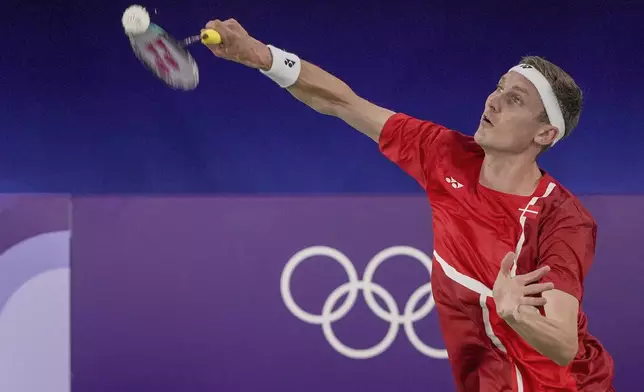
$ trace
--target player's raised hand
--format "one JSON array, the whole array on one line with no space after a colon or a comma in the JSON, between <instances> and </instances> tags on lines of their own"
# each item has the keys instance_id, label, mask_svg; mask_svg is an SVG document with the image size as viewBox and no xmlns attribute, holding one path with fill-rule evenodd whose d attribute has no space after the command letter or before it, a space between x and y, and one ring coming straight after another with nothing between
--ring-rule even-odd
<instances>
[{"instance_id":1,"label":"player's raised hand","mask_svg":"<svg viewBox=\"0 0 644 392\"><path fill-rule=\"evenodd\" d=\"M493 297L495 302L497 313L501 317L506 320L513 318L518 318L518 314L519 306L524 305L538 307L546 305L546 299L542 297L533 297L533 296L554 288L553 283L536 283L550 271L550 267L546 266L523 275L511 276L511 272L516 255L511 252L506 255L502 261L499 273L493 287Z\"/></svg>"},{"instance_id":2,"label":"player's raised hand","mask_svg":"<svg viewBox=\"0 0 644 392\"><path fill-rule=\"evenodd\" d=\"M270 51L266 45L252 37L248 33L235 19L230 19L223 21L216 19L207 23L205 29L214 29L221 35L221 43L216 45L206 45L217 57L228 60L237 62L253 68L269 69L271 65L271 55Z\"/></svg>"}]
</instances>

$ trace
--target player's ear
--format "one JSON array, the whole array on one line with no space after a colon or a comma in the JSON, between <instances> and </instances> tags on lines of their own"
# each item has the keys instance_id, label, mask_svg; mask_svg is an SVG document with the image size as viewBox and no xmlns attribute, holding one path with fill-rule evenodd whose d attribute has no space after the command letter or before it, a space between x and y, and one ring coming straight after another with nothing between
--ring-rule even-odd
<instances>
[{"instance_id":1,"label":"player's ear","mask_svg":"<svg viewBox=\"0 0 644 392\"><path fill-rule=\"evenodd\" d=\"M534 142L541 146L547 146L551 144L554 140L557 134L557 128L552 125L548 124L543 124L539 129L537 133L534 138Z\"/></svg>"}]
</instances>

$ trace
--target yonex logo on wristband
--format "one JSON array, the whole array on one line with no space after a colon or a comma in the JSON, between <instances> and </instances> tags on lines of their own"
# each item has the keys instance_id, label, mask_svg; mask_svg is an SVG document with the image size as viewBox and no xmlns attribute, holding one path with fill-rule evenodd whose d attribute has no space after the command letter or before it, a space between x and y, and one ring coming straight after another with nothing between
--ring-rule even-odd
<instances>
[{"instance_id":1,"label":"yonex logo on wristband","mask_svg":"<svg viewBox=\"0 0 644 392\"><path fill-rule=\"evenodd\" d=\"M271 68L267 71L260 68L260 72L269 77L279 85L284 88L287 88L293 85L298 79L301 69L301 63L299 57L295 54L286 52L271 45L267 45L272 54L272 61Z\"/></svg>"}]
</instances>

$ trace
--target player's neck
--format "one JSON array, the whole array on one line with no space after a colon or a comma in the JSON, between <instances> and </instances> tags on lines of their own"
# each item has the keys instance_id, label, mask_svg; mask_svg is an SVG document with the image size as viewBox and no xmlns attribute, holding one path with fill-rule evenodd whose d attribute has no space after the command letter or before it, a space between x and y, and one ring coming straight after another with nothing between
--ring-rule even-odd
<instances>
[{"instance_id":1,"label":"player's neck","mask_svg":"<svg viewBox=\"0 0 644 392\"><path fill-rule=\"evenodd\" d=\"M542 175L537 164L532 157L527 157L523 155L498 155L486 154L481 169L479 180L481 185L499 192L523 196L529 196L533 194L537 187L540 179Z\"/></svg>"}]
</instances>

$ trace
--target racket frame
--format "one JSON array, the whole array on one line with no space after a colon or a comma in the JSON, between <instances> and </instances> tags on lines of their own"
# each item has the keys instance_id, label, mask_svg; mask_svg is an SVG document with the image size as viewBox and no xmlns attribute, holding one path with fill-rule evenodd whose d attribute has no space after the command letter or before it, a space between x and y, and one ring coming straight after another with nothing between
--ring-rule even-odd
<instances>
[{"instance_id":1,"label":"racket frame","mask_svg":"<svg viewBox=\"0 0 644 392\"><path fill-rule=\"evenodd\" d=\"M140 35L128 35L131 47L136 57L145 67L149 71L168 86L176 90L183 91L188 91L193 90L199 85L199 69L197 63L185 47L183 43L177 40L170 35L162 28L155 24L151 23L147 31ZM145 50L145 44L140 44L141 36L151 31L156 36L161 37L171 45L188 64L191 68L193 83L186 84L172 79L172 70L164 76L162 72L155 66L149 63L140 51Z\"/></svg>"}]
</instances>

